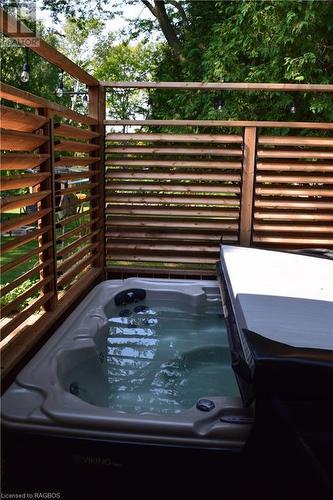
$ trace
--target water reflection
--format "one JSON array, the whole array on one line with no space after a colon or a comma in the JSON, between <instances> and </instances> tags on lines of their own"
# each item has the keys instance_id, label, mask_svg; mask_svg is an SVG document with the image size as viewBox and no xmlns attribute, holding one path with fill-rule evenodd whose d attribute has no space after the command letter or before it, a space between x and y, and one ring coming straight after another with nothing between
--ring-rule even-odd
<instances>
[{"instance_id":1,"label":"water reflection","mask_svg":"<svg viewBox=\"0 0 333 500\"><path fill-rule=\"evenodd\" d=\"M107 339L107 373L109 384L109 406L120 411L129 412L175 413L192 406L199 397L206 396L221 395L221 379L226 380L225 352L226 344L226 335L224 322L219 317L218 302L208 314L193 314L175 309L165 308L154 309L143 304L123 311L109 319L109 329ZM231 369L228 365L227 385L233 386L234 382ZM205 347L209 343L213 343L214 347L209 349Z\"/></svg>"}]
</instances>

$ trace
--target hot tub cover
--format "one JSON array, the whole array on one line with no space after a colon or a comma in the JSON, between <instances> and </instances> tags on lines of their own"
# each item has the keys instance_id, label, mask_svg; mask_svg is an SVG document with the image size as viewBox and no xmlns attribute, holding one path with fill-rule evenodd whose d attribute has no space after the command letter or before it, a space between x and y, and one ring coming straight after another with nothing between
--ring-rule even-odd
<instances>
[{"instance_id":1,"label":"hot tub cover","mask_svg":"<svg viewBox=\"0 0 333 500\"><path fill-rule=\"evenodd\" d=\"M332 397L331 383L333 372L333 262L327 259L284 252L224 245L221 248L221 259L218 266L223 290L225 312L229 317L230 340L236 374L240 384L243 397L248 403L256 394L276 391L285 396L307 398Z\"/></svg>"}]
</instances>

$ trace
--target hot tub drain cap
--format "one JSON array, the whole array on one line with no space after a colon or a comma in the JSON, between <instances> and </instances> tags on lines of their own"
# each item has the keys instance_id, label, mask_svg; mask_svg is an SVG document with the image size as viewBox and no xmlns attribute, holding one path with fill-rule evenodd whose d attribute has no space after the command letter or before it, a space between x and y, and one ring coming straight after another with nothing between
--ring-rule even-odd
<instances>
[{"instance_id":1,"label":"hot tub drain cap","mask_svg":"<svg viewBox=\"0 0 333 500\"><path fill-rule=\"evenodd\" d=\"M203 411L207 412L212 410L215 408L215 404L212 400L206 399L200 399L197 403L195 407L201 411Z\"/></svg>"}]
</instances>

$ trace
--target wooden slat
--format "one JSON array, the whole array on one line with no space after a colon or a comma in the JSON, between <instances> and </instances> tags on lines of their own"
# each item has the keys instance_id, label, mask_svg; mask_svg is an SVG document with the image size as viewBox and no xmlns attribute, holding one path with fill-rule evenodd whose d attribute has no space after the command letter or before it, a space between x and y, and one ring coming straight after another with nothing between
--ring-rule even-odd
<instances>
[{"instance_id":1,"label":"wooden slat","mask_svg":"<svg viewBox=\"0 0 333 500\"><path fill-rule=\"evenodd\" d=\"M280 150L274 149L270 150L269 149L265 150L258 150L257 154L259 158L297 158L328 159L333 159L333 152L328 151L302 150Z\"/></svg>"},{"instance_id":2,"label":"wooden slat","mask_svg":"<svg viewBox=\"0 0 333 500\"><path fill-rule=\"evenodd\" d=\"M42 315L30 326L26 326L22 320L22 316L20 316L20 321L17 327L10 330L5 339L1 342L2 358L2 376L8 375L11 369L16 368L21 359L40 341L43 336L48 334L50 330L57 322L62 321L66 313L74 304L84 294L99 280L102 275L102 268L97 269L93 269L85 273L85 281L81 280L77 283L70 287L59 301L58 306L55 310ZM32 314L30 310L28 314Z\"/></svg>"},{"instance_id":3,"label":"wooden slat","mask_svg":"<svg viewBox=\"0 0 333 500\"><path fill-rule=\"evenodd\" d=\"M238 218L239 214L238 210L232 210L216 208L202 207L204 208L184 207L179 208L175 207L158 207L138 208L130 206L124 208L106 208L106 215L110 215L114 218L127 215L134 216L149 216L159 220L164 224L168 223L170 218L174 220L182 217L193 218L194 221L199 217L208 219L209 218L221 218L231 219ZM181 225L178 219L177 226ZM109 225L109 222L105 223ZM132 220L136 220L136 218Z\"/></svg>"},{"instance_id":4,"label":"wooden slat","mask_svg":"<svg viewBox=\"0 0 333 500\"><path fill-rule=\"evenodd\" d=\"M184 230L175 235L171 227L169 231L165 228L154 228L148 231L139 227L131 230L127 227L122 228L118 227L110 231L107 231L105 236L107 241L110 239L118 242L127 240L130 241L134 239L136 241L142 240L146 241L161 240L179 242L181 237L181 241L203 241L209 243L220 243L221 233L219 229L215 234L212 230L208 233L190 232L188 230Z\"/></svg>"},{"instance_id":5,"label":"wooden slat","mask_svg":"<svg viewBox=\"0 0 333 500\"><path fill-rule=\"evenodd\" d=\"M170 192L184 192L188 193L199 192L206 192L208 191L212 193L233 193L235 194L240 193L240 188L237 186L223 185L219 186L203 185L192 185L186 184L182 185L168 184L132 184L129 182L126 184L119 184L114 183L113 190L136 191L141 192L149 191ZM112 190L108 186L107 189ZM105 194L108 195L108 190Z\"/></svg>"},{"instance_id":6,"label":"wooden slat","mask_svg":"<svg viewBox=\"0 0 333 500\"><path fill-rule=\"evenodd\" d=\"M255 199L255 207L269 208L288 209L292 209L296 210L300 209L305 210L316 209L320 210L332 209L333 201L309 200L295 200L259 199Z\"/></svg>"},{"instance_id":7,"label":"wooden slat","mask_svg":"<svg viewBox=\"0 0 333 500\"><path fill-rule=\"evenodd\" d=\"M173 180L177 179L182 180L198 180L202 181L206 180L208 181L212 180L217 181L231 181L240 182L242 176L233 174L222 174L200 173L202 174L194 173L187 173L189 172L182 173L171 171L166 173L156 172L135 172L127 170L116 171L118 172L107 173L104 178L108 181L114 179L123 179L121 178L130 179L162 179Z\"/></svg>"},{"instance_id":8,"label":"wooden slat","mask_svg":"<svg viewBox=\"0 0 333 500\"><path fill-rule=\"evenodd\" d=\"M253 204L254 181L255 169L256 139L256 127L248 127L245 129L244 140L244 152L243 163L241 201L240 220L240 244L244 246L249 246L251 241L252 222Z\"/></svg>"},{"instance_id":9,"label":"wooden slat","mask_svg":"<svg viewBox=\"0 0 333 500\"><path fill-rule=\"evenodd\" d=\"M175 244L169 243L170 244L165 244L158 242L148 244L142 243L125 243L127 244L113 242L106 245L109 254L112 252L127 254L132 254L136 255L141 254L147 254L147 256L151 254L151 252L155 253L180 255L185 253L186 255L197 254L201 255L204 254L213 255L218 257L219 245L207 246L200 243L185 245L183 245L179 242Z\"/></svg>"},{"instance_id":10,"label":"wooden slat","mask_svg":"<svg viewBox=\"0 0 333 500\"><path fill-rule=\"evenodd\" d=\"M2 105L0 105L0 114L1 124L2 128L6 129L10 129L15 131L26 132L32 132L38 129L44 125L48 121L45 117Z\"/></svg>"},{"instance_id":11,"label":"wooden slat","mask_svg":"<svg viewBox=\"0 0 333 500\"><path fill-rule=\"evenodd\" d=\"M98 259L98 254L96 254L92 256L89 255L85 258L80 261L76 266L62 276L58 281L58 287L61 288L67 285L81 273L84 269L90 265L97 259Z\"/></svg>"},{"instance_id":12,"label":"wooden slat","mask_svg":"<svg viewBox=\"0 0 333 500\"><path fill-rule=\"evenodd\" d=\"M43 217L47 215L50 211L50 209L43 209L45 210L40 210L34 214L22 216L19 217L14 219L10 219L10 220L1 224L1 233L5 233L11 231L16 228L31 224L32 223L36 222Z\"/></svg>"},{"instance_id":13,"label":"wooden slat","mask_svg":"<svg viewBox=\"0 0 333 500\"><path fill-rule=\"evenodd\" d=\"M63 273L65 273L78 263L82 258L92 252L98 247L98 243L93 243L86 246L82 249L81 249L72 256L71 256L62 262L57 268L58 272Z\"/></svg>"},{"instance_id":14,"label":"wooden slat","mask_svg":"<svg viewBox=\"0 0 333 500\"><path fill-rule=\"evenodd\" d=\"M57 252L57 257L62 258L74 250L79 246L83 244L93 237L98 234L99 230L92 232L82 237L81 237L74 242L66 246Z\"/></svg>"},{"instance_id":15,"label":"wooden slat","mask_svg":"<svg viewBox=\"0 0 333 500\"><path fill-rule=\"evenodd\" d=\"M25 207L30 205L34 205L50 194L50 191L40 191L38 192L24 195L8 196L1 199L0 205L3 212L9 212L15 209Z\"/></svg>"},{"instance_id":16,"label":"wooden slat","mask_svg":"<svg viewBox=\"0 0 333 500\"><path fill-rule=\"evenodd\" d=\"M324 147L329 146L333 146L333 138L325 137L315 137L283 136L260 136L258 139L258 143L261 145L265 145L300 146L311 146L309 147L317 146Z\"/></svg>"},{"instance_id":17,"label":"wooden slat","mask_svg":"<svg viewBox=\"0 0 333 500\"><path fill-rule=\"evenodd\" d=\"M49 140L49 136L43 135L19 132L2 129L0 131L1 150L26 151L32 151L36 149Z\"/></svg>"},{"instance_id":18,"label":"wooden slat","mask_svg":"<svg viewBox=\"0 0 333 500\"><path fill-rule=\"evenodd\" d=\"M51 63L65 71L76 79L88 85L97 85L100 83L95 78L87 73L84 69L80 67L42 39L36 37L34 32L16 18L4 10L0 8L0 15L1 31L7 36L16 40L16 41L24 46L25 39L29 37L32 42L28 44L30 49ZM23 41L22 40L22 34L24 34Z\"/></svg>"},{"instance_id":19,"label":"wooden slat","mask_svg":"<svg viewBox=\"0 0 333 500\"><path fill-rule=\"evenodd\" d=\"M284 187L278 188L256 187L256 195L266 195L289 196L314 196L333 197L333 189L328 189L322 188L324 189L312 188L288 188Z\"/></svg>"},{"instance_id":20,"label":"wooden slat","mask_svg":"<svg viewBox=\"0 0 333 500\"><path fill-rule=\"evenodd\" d=\"M49 107L50 102L48 100L30 93L24 90L22 90L2 82L1 81L0 96L1 98L7 100L20 104L34 108L45 108Z\"/></svg>"},{"instance_id":21,"label":"wooden slat","mask_svg":"<svg viewBox=\"0 0 333 500\"><path fill-rule=\"evenodd\" d=\"M256 90L267 91L304 92L333 92L333 85L325 84L302 84L280 83L242 83L208 82L128 82L103 81L99 83L105 87L114 88L119 88L164 89L195 90L247 90L251 91Z\"/></svg>"},{"instance_id":22,"label":"wooden slat","mask_svg":"<svg viewBox=\"0 0 333 500\"><path fill-rule=\"evenodd\" d=\"M315 237L307 238L297 238L283 237L261 236L255 235L252 240L255 242L285 245L287 244L294 245L299 245L300 247L304 244L310 245L315 247L316 246L322 247L329 246L333 246L333 238L319 238Z\"/></svg>"},{"instance_id":23,"label":"wooden slat","mask_svg":"<svg viewBox=\"0 0 333 500\"><path fill-rule=\"evenodd\" d=\"M56 180L63 180L61 181L67 180L84 179L92 177L99 174L101 172L97 170L92 171L90 170L83 170L85 171L66 173L56 174Z\"/></svg>"},{"instance_id":24,"label":"wooden slat","mask_svg":"<svg viewBox=\"0 0 333 500\"><path fill-rule=\"evenodd\" d=\"M114 217L106 222L106 226L109 231L111 227L116 227L120 226L124 227L145 228L151 228L155 227L164 229L167 227L173 228L175 233L179 231L180 232L185 229L197 229L201 231L204 230L219 230L223 231L225 225L225 221L212 221L208 219L204 220L193 220L189 222L185 219L181 218L181 225L179 220L165 217L162 223L161 219L137 218L128 218L122 217L119 221Z\"/></svg>"},{"instance_id":25,"label":"wooden slat","mask_svg":"<svg viewBox=\"0 0 333 500\"><path fill-rule=\"evenodd\" d=\"M93 125L97 123L97 120L89 116L82 115L72 110L43 98L35 96L35 95L7 84L1 82L0 93L0 97L4 99L35 108L41 108L50 109L59 116L87 125Z\"/></svg>"},{"instance_id":26,"label":"wooden slat","mask_svg":"<svg viewBox=\"0 0 333 500\"><path fill-rule=\"evenodd\" d=\"M45 227L45 228L38 230L34 230L27 233L26 235L17 237L10 241L1 245L1 253L3 254L6 252L19 247L31 241L36 240L43 234L51 229L49 228L51 227Z\"/></svg>"},{"instance_id":27,"label":"wooden slat","mask_svg":"<svg viewBox=\"0 0 333 500\"><path fill-rule=\"evenodd\" d=\"M51 259L50 259L44 263L42 263L37 266L33 268L5 286L1 288L1 295L4 296L11 291L16 288L21 284L25 282L26 280L35 275L39 275L40 271L51 263Z\"/></svg>"},{"instance_id":28,"label":"wooden slat","mask_svg":"<svg viewBox=\"0 0 333 500\"><path fill-rule=\"evenodd\" d=\"M8 263L1 266L1 273L5 273L13 269L24 262L37 255L48 249L52 245L52 241L40 247L36 248Z\"/></svg>"},{"instance_id":29,"label":"wooden slat","mask_svg":"<svg viewBox=\"0 0 333 500\"><path fill-rule=\"evenodd\" d=\"M194 143L194 142L215 144L218 143L227 143L225 144L233 143L242 144L242 136L238 135L206 134L182 134L160 133L108 133L105 138L106 141L134 141L157 142L189 142Z\"/></svg>"},{"instance_id":30,"label":"wooden slat","mask_svg":"<svg viewBox=\"0 0 333 500\"><path fill-rule=\"evenodd\" d=\"M61 166L71 166L75 165L80 166L90 165L97 162L102 158L98 157L92 157L88 156L82 157L67 157L63 156L57 159L56 158L55 165L56 167Z\"/></svg>"},{"instance_id":31,"label":"wooden slat","mask_svg":"<svg viewBox=\"0 0 333 500\"><path fill-rule=\"evenodd\" d=\"M194 147L196 148L186 147L181 148L177 147L147 147L143 146L139 147L123 146L117 146L113 147L105 148L105 153L135 154L180 155L188 155L215 156L242 156L242 152L241 149L219 148L206 148Z\"/></svg>"},{"instance_id":32,"label":"wooden slat","mask_svg":"<svg viewBox=\"0 0 333 500\"><path fill-rule=\"evenodd\" d=\"M79 193L83 190L86 190L95 188L98 184L99 183L87 183L83 184L80 184L74 187L62 189L54 192L58 195L64 195L70 193Z\"/></svg>"},{"instance_id":33,"label":"wooden slat","mask_svg":"<svg viewBox=\"0 0 333 500\"><path fill-rule=\"evenodd\" d=\"M172 126L215 127L237 127L278 128L292 128L315 129L324 129L328 130L333 129L333 123L313 122L296 122L274 121L247 121L225 120L162 120L149 119L145 120L105 120L103 125L110 126Z\"/></svg>"},{"instance_id":34,"label":"wooden slat","mask_svg":"<svg viewBox=\"0 0 333 500\"><path fill-rule=\"evenodd\" d=\"M60 152L58 151L73 152L90 152L95 151L99 149L99 146L94 144L83 143L78 141L55 141L54 150Z\"/></svg>"},{"instance_id":35,"label":"wooden slat","mask_svg":"<svg viewBox=\"0 0 333 500\"><path fill-rule=\"evenodd\" d=\"M193 204L197 205L222 206L230 206L234 207L240 205L239 197L235 196L226 196L226 197L218 195L209 197L210 196L203 196L199 195L191 196L176 195L176 196L165 193L159 196L153 195L116 195L106 196L106 204L112 203L125 204L123 203L129 204L134 203L161 204L166 205L171 204L181 206Z\"/></svg>"},{"instance_id":36,"label":"wooden slat","mask_svg":"<svg viewBox=\"0 0 333 500\"><path fill-rule=\"evenodd\" d=\"M116 261L123 261L146 262L158 262L165 263L163 262L176 263L182 263L205 264L210 264L215 265L218 258L218 252L216 258L189 256L169 256L161 254L162 255L131 255L126 258L121 251L120 253L112 252L106 245L107 253L107 258Z\"/></svg>"},{"instance_id":37,"label":"wooden slat","mask_svg":"<svg viewBox=\"0 0 333 500\"><path fill-rule=\"evenodd\" d=\"M60 118L64 118L67 119L86 125L94 125L98 122L93 118L91 116L83 115L72 110L58 105L54 103L50 103L52 104L48 107L53 110L53 114Z\"/></svg>"},{"instance_id":38,"label":"wooden slat","mask_svg":"<svg viewBox=\"0 0 333 500\"><path fill-rule=\"evenodd\" d=\"M60 235L58 235L56 239L57 243L65 241L73 236L78 233L84 233L91 228L92 225L98 223L100 219L97 218L93 219L88 223L86 224L83 224L72 230L66 232Z\"/></svg>"},{"instance_id":39,"label":"wooden slat","mask_svg":"<svg viewBox=\"0 0 333 500\"><path fill-rule=\"evenodd\" d=\"M200 169L204 168L211 169L227 169L238 170L242 167L240 162L223 162L205 161L201 161L167 160L125 160L114 159L105 161L105 166L115 166L138 167L163 167L172 168L176 167L181 168L196 168Z\"/></svg>"},{"instance_id":40,"label":"wooden slat","mask_svg":"<svg viewBox=\"0 0 333 500\"><path fill-rule=\"evenodd\" d=\"M93 195L95 196L87 196L86 198L82 199L77 198L72 202L67 204L66 206L67 208L77 206L79 210L80 209L83 208L78 206L83 204L86 203L93 201L96 197L98 195ZM61 206L57 206L59 207L56 207L55 212L63 212L63 210ZM81 215L85 215L83 214L87 212L81 212Z\"/></svg>"},{"instance_id":41,"label":"wooden slat","mask_svg":"<svg viewBox=\"0 0 333 500\"><path fill-rule=\"evenodd\" d=\"M270 220L301 221L324 221L333 222L333 213L330 214L326 213L313 212L307 213L283 212L278 212L274 211L270 212L257 212L253 213L256 220Z\"/></svg>"},{"instance_id":42,"label":"wooden slat","mask_svg":"<svg viewBox=\"0 0 333 500\"><path fill-rule=\"evenodd\" d=\"M50 176L46 173L44 174L24 175L6 176L1 178L0 191L4 191L8 190L17 189L34 186L40 183L44 180Z\"/></svg>"},{"instance_id":43,"label":"wooden slat","mask_svg":"<svg viewBox=\"0 0 333 500\"><path fill-rule=\"evenodd\" d=\"M23 170L35 168L40 165L50 157L46 154L28 154L30 153L22 154L18 154L6 153L1 156L0 170Z\"/></svg>"},{"instance_id":44,"label":"wooden slat","mask_svg":"<svg viewBox=\"0 0 333 500\"><path fill-rule=\"evenodd\" d=\"M254 226L254 230L260 232L270 232L275 233L284 232L309 233L307 232L314 233L333 233L333 225L308 225L302 224L304 225L288 224L260 224L256 223Z\"/></svg>"},{"instance_id":45,"label":"wooden slat","mask_svg":"<svg viewBox=\"0 0 333 500\"><path fill-rule=\"evenodd\" d=\"M20 313L15 316L12 320L2 327L1 332L1 339L4 339L28 318L52 297L52 291L50 293L43 295L34 301L30 306Z\"/></svg>"},{"instance_id":46,"label":"wooden slat","mask_svg":"<svg viewBox=\"0 0 333 500\"><path fill-rule=\"evenodd\" d=\"M94 208L81 213L71 216L67 217L56 223L57 228L58 227L61 227L67 225L72 222L80 218L90 215L96 211L98 209Z\"/></svg>"},{"instance_id":47,"label":"wooden slat","mask_svg":"<svg viewBox=\"0 0 333 500\"><path fill-rule=\"evenodd\" d=\"M99 134L90 130L71 126L66 124L60 123L54 124L54 135L66 138L73 138L85 140L89 140L94 138L99 137Z\"/></svg>"},{"instance_id":48,"label":"wooden slat","mask_svg":"<svg viewBox=\"0 0 333 500\"><path fill-rule=\"evenodd\" d=\"M214 278L215 280L216 274L215 269L210 265L211 269L184 266L180 269L166 265L163 267L138 267L136 264L135 267L131 265L121 266L114 265L110 264L106 269L107 273L112 275L121 273L122 275L139 276L157 276L161 275L170 276L197 276L202 277L202 276Z\"/></svg>"},{"instance_id":49,"label":"wooden slat","mask_svg":"<svg viewBox=\"0 0 333 500\"><path fill-rule=\"evenodd\" d=\"M275 163L261 162L257 162L257 170L260 171L285 171L285 172L289 171L294 172L292 171L309 172L333 172L333 164L328 164L316 162L297 163L299 162L291 163Z\"/></svg>"},{"instance_id":50,"label":"wooden slat","mask_svg":"<svg viewBox=\"0 0 333 500\"><path fill-rule=\"evenodd\" d=\"M23 302L27 299L33 295L39 290L45 286L51 281L52 277L48 277L38 282L9 303L1 308L1 318L7 317L9 315Z\"/></svg>"},{"instance_id":51,"label":"wooden slat","mask_svg":"<svg viewBox=\"0 0 333 500\"><path fill-rule=\"evenodd\" d=\"M291 175L264 175L260 174L256 176L256 181L259 183L297 183L299 184L308 183L333 184L333 176L328 176L327 174L322 176L306 175L299 175L295 176Z\"/></svg>"}]
</instances>

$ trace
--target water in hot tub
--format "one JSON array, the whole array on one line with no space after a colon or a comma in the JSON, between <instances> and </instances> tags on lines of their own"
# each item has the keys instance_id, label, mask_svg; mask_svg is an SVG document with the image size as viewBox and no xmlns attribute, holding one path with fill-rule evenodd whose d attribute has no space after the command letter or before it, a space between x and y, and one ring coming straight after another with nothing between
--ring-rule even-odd
<instances>
[{"instance_id":1,"label":"water in hot tub","mask_svg":"<svg viewBox=\"0 0 333 500\"><path fill-rule=\"evenodd\" d=\"M219 299L208 304L204 312L196 313L182 310L176 306L135 304L121 308L109 318L109 323L106 342L106 356L104 360L108 383L108 407L123 412L138 413L150 412L157 413L176 413L192 407L200 397L231 396L239 394L232 370L225 323Z\"/></svg>"}]
</instances>

